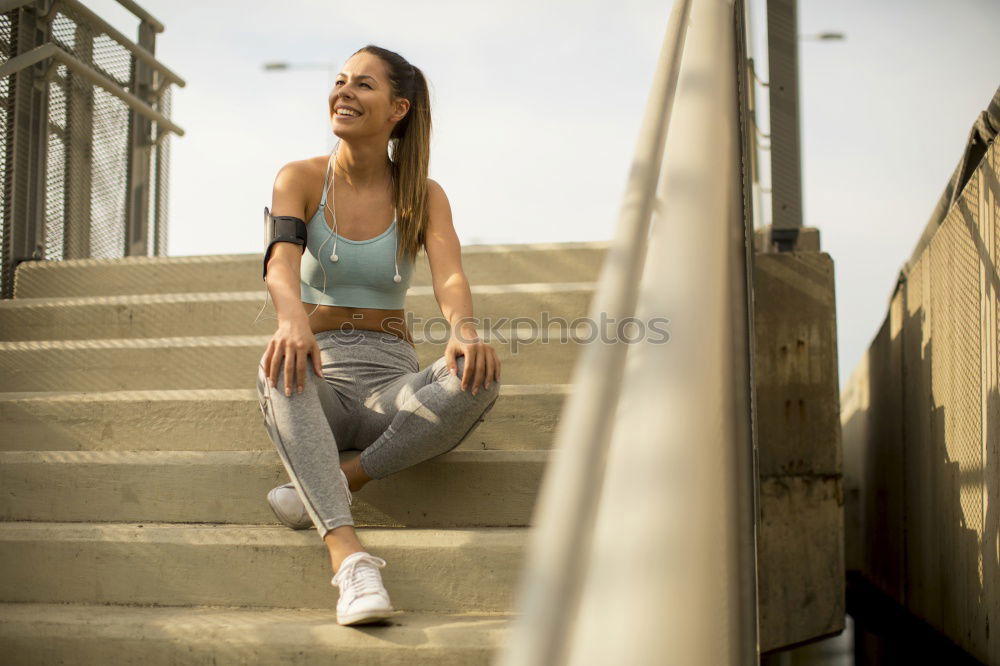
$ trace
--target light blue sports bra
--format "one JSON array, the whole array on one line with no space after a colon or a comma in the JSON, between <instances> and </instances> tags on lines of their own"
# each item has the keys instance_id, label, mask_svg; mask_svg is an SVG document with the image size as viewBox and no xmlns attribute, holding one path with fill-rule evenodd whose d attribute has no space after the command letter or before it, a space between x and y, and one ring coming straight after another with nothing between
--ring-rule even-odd
<instances>
[{"instance_id":1,"label":"light blue sports bra","mask_svg":"<svg viewBox=\"0 0 1000 666\"><path fill-rule=\"evenodd\" d=\"M326 222L324 211L330 174L330 160L328 160L323 192L318 209L307 224L307 246L302 256L300 275L300 294L302 302L314 304L383 309L403 309L414 266L413 260L407 256L398 266L395 257L398 236L396 215L390 226L376 237L365 240L352 240L335 233ZM396 275L400 276L400 282L393 281Z\"/></svg>"}]
</instances>

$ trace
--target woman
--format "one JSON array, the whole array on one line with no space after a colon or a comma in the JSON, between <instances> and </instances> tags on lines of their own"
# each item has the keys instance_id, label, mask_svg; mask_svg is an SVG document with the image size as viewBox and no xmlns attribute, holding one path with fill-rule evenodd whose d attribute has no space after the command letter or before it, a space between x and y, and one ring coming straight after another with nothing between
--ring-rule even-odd
<instances>
[{"instance_id":1,"label":"woman","mask_svg":"<svg viewBox=\"0 0 1000 666\"><path fill-rule=\"evenodd\" d=\"M339 141L332 154L286 164L275 178L271 214L305 228L305 245L272 241L265 256L265 279L277 312L278 328L265 350L258 370L257 389L267 429L293 482L272 490L267 497L280 521L295 529L315 525L328 548L334 575L331 583L340 590L336 614L340 625L375 621L395 614L378 572L387 562L366 552L357 537L350 509L352 490L455 448L480 422L499 396L500 362L494 349L480 340L472 318L472 302L447 197L439 184L427 178L431 121L427 84L421 71L393 52L369 44L352 55L338 76L328 100L332 128ZM429 259L435 297L451 331L443 356L421 371L404 316L403 303L420 246ZM360 449L362 454L341 464L339 450Z\"/></svg>"}]
</instances>

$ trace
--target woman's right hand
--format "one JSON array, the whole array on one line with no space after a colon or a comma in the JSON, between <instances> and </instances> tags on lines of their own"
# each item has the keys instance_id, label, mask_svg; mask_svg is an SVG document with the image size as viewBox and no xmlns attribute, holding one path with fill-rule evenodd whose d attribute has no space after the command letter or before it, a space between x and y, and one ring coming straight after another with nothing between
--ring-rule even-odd
<instances>
[{"instance_id":1,"label":"woman's right hand","mask_svg":"<svg viewBox=\"0 0 1000 666\"><path fill-rule=\"evenodd\" d=\"M300 319L280 321L277 330L269 342L262 362L271 387L274 389L283 358L285 363L284 382L285 396L291 396L294 386L299 393L303 393L307 369L307 357L311 356L313 369L318 377L322 377L322 368L319 347L314 334L311 330L307 320L304 316Z\"/></svg>"}]
</instances>

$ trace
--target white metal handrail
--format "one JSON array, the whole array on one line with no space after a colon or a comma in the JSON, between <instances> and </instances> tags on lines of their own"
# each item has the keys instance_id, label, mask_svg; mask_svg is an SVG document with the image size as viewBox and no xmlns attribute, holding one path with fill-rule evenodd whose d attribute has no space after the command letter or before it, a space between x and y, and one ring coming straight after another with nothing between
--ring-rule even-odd
<instances>
[{"instance_id":1,"label":"white metal handrail","mask_svg":"<svg viewBox=\"0 0 1000 666\"><path fill-rule=\"evenodd\" d=\"M565 406L533 520L525 570L516 599L516 613L497 666L556 666L562 664L757 664L756 579L754 549L755 484L750 430L745 242L733 3L726 0L676 0L664 41L612 247L604 263L590 313L593 322L604 316L617 323L634 314L640 322L668 313L672 323L670 343L593 343L583 348L572 379L575 390Z\"/></svg>"}]
</instances>

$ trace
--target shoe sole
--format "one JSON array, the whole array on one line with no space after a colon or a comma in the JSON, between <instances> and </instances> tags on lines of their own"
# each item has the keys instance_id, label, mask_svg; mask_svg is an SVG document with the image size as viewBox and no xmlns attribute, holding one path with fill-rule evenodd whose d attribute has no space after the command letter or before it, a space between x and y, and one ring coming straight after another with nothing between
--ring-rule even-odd
<instances>
[{"instance_id":1,"label":"shoe sole","mask_svg":"<svg viewBox=\"0 0 1000 666\"><path fill-rule=\"evenodd\" d=\"M311 521L307 524L302 524L292 523L284 518L278 511L275 505L276 504L272 496L274 492L284 486L280 486L270 490L267 495L268 503L273 513L282 524L291 529L298 530L303 530L313 526Z\"/></svg>"},{"instance_id":2,"label":"shoe sole","mask_svg":"<svg viewBox=\"0 0 1000 666\"><path fill-rule=\"evenodd\" d=\"M338 615L337 620L338 624L344 626L362 624L380 621L397 615L400 612L393 609L385 610L373 610L361 612L344 616Z\"/></svg>"}]
</instances>

